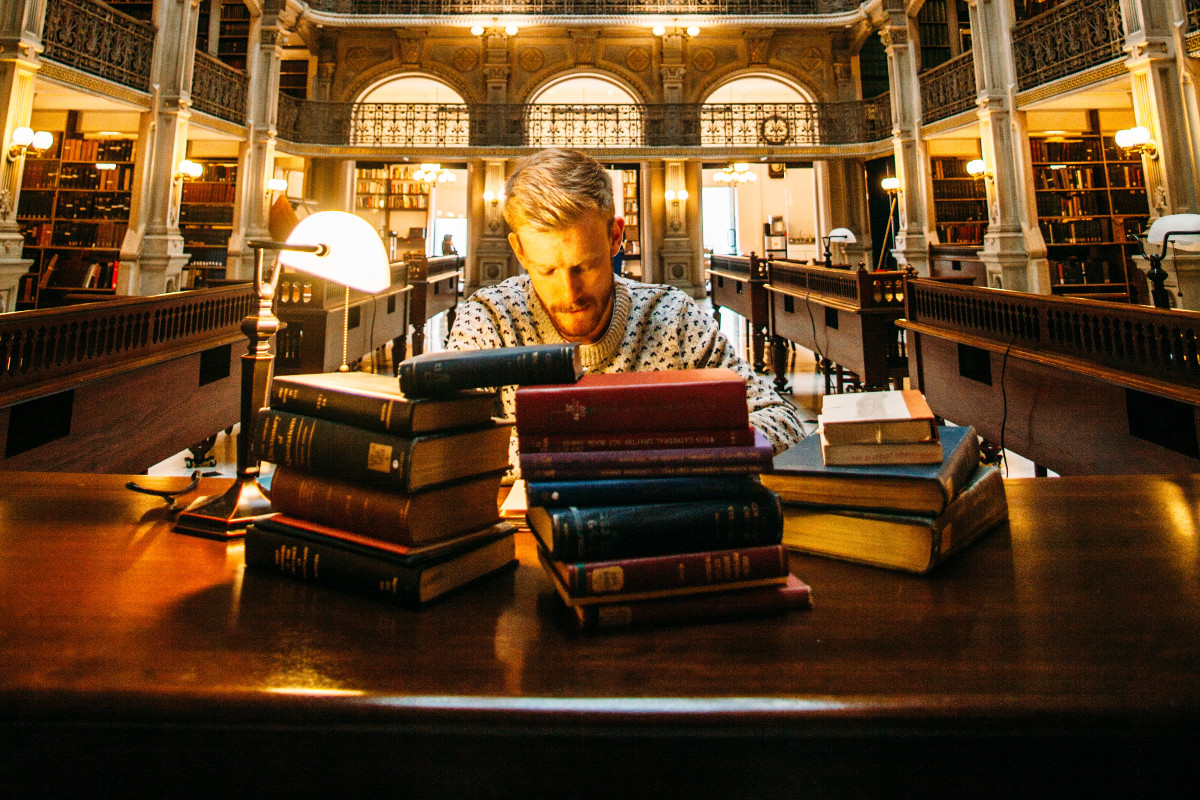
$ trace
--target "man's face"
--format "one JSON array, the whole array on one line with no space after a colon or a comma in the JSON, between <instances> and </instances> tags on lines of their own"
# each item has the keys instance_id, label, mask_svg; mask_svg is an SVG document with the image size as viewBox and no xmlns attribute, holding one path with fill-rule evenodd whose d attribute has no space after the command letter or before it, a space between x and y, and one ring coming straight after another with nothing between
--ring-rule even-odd
<instances>
[{"instance_id":1,"label":"man's face","mask_svg":"<svg viewBox=\"0 0 1200 800\"><path fill-rule=\"evenodd\" d=\"M537 231L523 225L509 234L509 240L518 259L530 275L533 288L559 333L569 342L593 343L602 338L610 320L613 300L614 274L610 260L621 246L624 219L614 219L610 227L599 211L587 213L572 225L552 231Z\"/></svg>"}]
</instances>

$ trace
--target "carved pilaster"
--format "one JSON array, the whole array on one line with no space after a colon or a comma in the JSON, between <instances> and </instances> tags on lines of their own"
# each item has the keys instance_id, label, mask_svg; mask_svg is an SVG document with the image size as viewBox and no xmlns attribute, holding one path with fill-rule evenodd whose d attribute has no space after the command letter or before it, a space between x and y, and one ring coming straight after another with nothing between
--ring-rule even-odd
<instances>
[{"instance_id":1,"label":"carved pilaster","mask_svg":"<svg viewBox=\"0 0 1200 800\"><path fill-rule=\"evenodd\" d=\"M481 206L479 215L484 221L474 253L475 264L469 268L473 287L493 285L517 273L519 268L507 239L505 224L502 214L503 196L506 177L506 162L502 160L486 160L476 168L479 177L471 182L473 187L478 186L479 191L471 194Z\"/></svg>"},{"instance_id":2,"label":"carved pilaster","mask_svg":"<svg viewBox=\"0 0 1200 800\"><path fill-rule=\"evenodd\" d=\"M880 32L887 52L893 119L893 142L897 172L901 185L898 201L899 221L896 232L894 256L900 266L911 266L924 276L928 274L928 232L930 225L926 210L932 206L932 187L926 146L921 137L921 102L918 72L918 49L910 32L913 21L907 17L902 4L887 3L888 22Z\"/></svg>"},{"instance_id":3,"label":"carved pilaster","mask_svg":"<svg viewBox=\"0 0 1200 800\"><path fill-rule=\"evenodd\" d=\"M574 63L578 66L589 66L594 64L596 59L596 43L599 33L595 30L568 29L568 33L574 43Z\"/></svg>"}]
</instances>

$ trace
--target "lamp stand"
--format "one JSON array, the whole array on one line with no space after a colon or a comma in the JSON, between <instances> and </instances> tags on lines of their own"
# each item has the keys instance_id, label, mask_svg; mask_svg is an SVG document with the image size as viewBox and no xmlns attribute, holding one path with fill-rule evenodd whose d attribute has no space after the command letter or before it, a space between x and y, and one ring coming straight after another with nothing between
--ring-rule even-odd
<instances>
[{"instance_id":1,"label":"lamp stand","mask_svg":"<svg viewBox=\"0 0 1200 800\"><path fill-rule=\"evenodd\" d=\"M894 234L892 226L897 198L896 193L891 193L891 201L889 211L889 217L884 236L884 245L881 249L880 256L877 263L876 272L881 270L885 254L887 251L886 246L890 236L893 243L892 249L894 249Z\"/></svg>"},{"instance_id":2,"label":"lamp stand","mask_svg":"<svg viewBox=\"0 0 1200 800\"><path fill-rule=\"evenodd\" d=\"M1193 235L1197 232L1193 230L1174 230L1164 233L1159 254L1151 254L1146 252L1146 240L1142 239L1142 253L1151 266L1147 273L1147 277L1151 284L1151 293L1152 303L1155 308L1170 309L1170 292L1165 286L1165 282L1169 275L1162 265L1170 241L1173 236L1186 235Z\"/></svg>"},{"instance_id":3,"label":"lamp stand","mask_svg":"<svg viewBox=\"0 0 1200 800\"><path fill-rule=\"evenodd\" d=\"M831 237L821 237L824 247L824 251L823 255L825 268L830 269L832 268Z\"/></svg>"},{"instance_id":4,"label":"lamp stand","mask_svg":"<svg viewBox=\"0 0 1200 800\"><path fill-rule=\"evenodd\" d=\"M248 351L241 356L240 428L237 439L237 472L234 484L224 494L197 498L180 515L174 530L178 532L221 540L243 537L247 525L272 513L270 501L263 493L257 480L260 470L258 461L250 461L250 444L251 428L258 410L267 406L275 356L270 350L270 339L282 326L273 312L272 303L282 268L276 263L268 280L263 277L263 249L305 249L311 252L318 249L270 242L247 242L256 252L254 284L259 303L257 313L248 316L241 322L241 329L249 341Z\"/></svg>"}]
</instances>

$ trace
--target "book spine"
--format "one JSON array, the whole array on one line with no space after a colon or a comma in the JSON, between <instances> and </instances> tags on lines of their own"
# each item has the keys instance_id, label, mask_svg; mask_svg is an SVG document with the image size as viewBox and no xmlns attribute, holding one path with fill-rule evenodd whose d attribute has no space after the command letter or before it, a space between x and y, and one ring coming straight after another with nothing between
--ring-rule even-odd
<instances>
[{"instance_id":1,"label":"book spine","mask_svg":"<svg viewBox=\"0 0 1200 800\"><path fill-rule=\"evenodd\" d=\"M439 395L462 389L538 383L559 383L576 381L574 345L556 345L543 347L515 348L456 352L452 355L426 359L418 358L402 361L399 367L399 382L402 393L410 397L426 397Z\"/></svg>"},{"instance_id":2,"label":"book spine","mask_svg":"<svg viewBox=\"0 0 1200 800\"><path fill-rule=\"evenodd\" d=\"M413 404L390 399L336 391L309 385L274 382L272 386L269 406L272 408L293 413L316 416L333 421L387 433L403 435L411 432Z\"/></svg>"},{"instance_id":3,"label":"book spine","mask_svg":"<svg viewBox=\"0 0 1200 800\"><path fill-rule=\"evenodd\" d=\"M406 439L309 416L264 408L256 417L250 446L255 458L316 475L340 478L373 486L406 489L412 441Z\"/></svg>"},{"instance_id":4,"label":"book spine","mask_svg":"<svg viewBox=\"0 0 1200 800\"><path fill-rule=\"evenodd\" d=\"M533 453L680 448L749 446L754 444L753 428L748 427L737 429L704 429L678 431L604 432L573 434L529 434L519 433L519 448L521 452Z\"/></svg>"},{"instance_id":5,"label":"book spine","mask_svg":"<svg viewBox=\"0 0 1200 800\"><path fill-rule=\"evenodd\" d=\"M668 589L709 586L735 582L785 576L788 572L788 561L785 549L780 545L729 550L674 554L656 557L589 563L559 563L557 567L570 594L577 597L636 593Z\"/></svg>"},{"instance_id":6,"label":"book spine","mask_svg":"<svg viewBox=\"0 0 1200 800\"><path fill-rule=\"evenodd\" d=\"M579 477L631 477L661 475L722 475L766 472L772 466L772 451L763 439L752 447L704 448L675 448L651 450L622 450L577 452L519 453L522 475L527 479Z\"/></svg>"},{"instance_id":7,"label":"book spine","mask_svg":"<svg viewBox=\"0 0 1200 800\"><path fill-rule=\"evenodd\" d=\"M330 587L410 607L419 606L419 571L362 554L297 539L252 525L247 528L245 539L245 561L247 565L285 575L301 581Z\"/></svg>"},{"instance_id":8,"label":"book spine","mask_svg":"<svg viewBox=\"0 0 1200 800\"><path fill-rule=\"evenodd\" d=\"M1007 518L1008 512L1002 477L998 468L980 466L978 470L987 470L984 474L967 487L956 501L950 505L944 513L933 521L932 529L930 562L925 571L931 570L959 550L965 547L993 526Z\"/></svg>"},{"instance_id":9,"label":"book spine","mask_svg":"<svg viewBox=\"0 0 1200 800\"><path fill-rule=\"evenodd\" d=\"M963 441L952 453L945 467L941 472L938 479L947 505L954 499L963 488L969 484L980 462L981 455L976 430L971 426L967 426L963 433ZM943 438L943 451L947 448Z\"/></svg>"},{"instance_id":10,"label":"book spine","mask_svg":"<svg viewBox=\"0 0 1200 800\"><path fill-rule=\"evenodd\" d=\"M516 416L518 432L523 435L608 432L630 432L724 428L739 429L749 425L745 383L730 380L689 383L652 383L636 386L590 386L579 384L527 387L519 389L516 396Z\"/></svg>"},{"instance_id":11,"label":"book spine","mask_svg":"<svg viewBox=\"0 0 1200 800\"><path fill-rule=\"evenodd\" d=\"M738 591L709 593L635 602L576 607L575 611L580 627L585 630L594 630L702 620L728 619L743 616L811 608L811 592L808 586L793 578L784 587L768 587Z\"/></svg>"},{"instance_id":12,"label":"book spine","mask_svg":"<svg viewBox=\"0 0 1200 800\"><path fill-rule=\"evenodd\" d=\"M412 496L373 489L348 482L305 474L294 469L280 466L276 468L271 484L270 495L272 506L278 512L401 544L413 544L413 538L409 523Z\"/></svg>"},{"instance_id":13,"label":"book spine","mask_svg":"<svg viewBox=\"0 0 1200 800\"><path fill-rule=\"evenodd\" d=\"M680 502L718 498L746 498L758 483L757 477L744 474L729 476L663 478L559 480L540 482L527 480L525 486L528 505L549 507L570 506L600 506L605 505Z\"/></svg>"},{"instance_id":14,"label":"book spine","mask_svg":"<svg viewBox=\"0 0 1200 800\"><path fill-rule=\"evenodd\" d=\"M782 514L778 496L763 487L751 501L717 500L688 503L651 504L638 506L574 507L546 509L550 525L551 549L555 559L566 562L583 562L643 557L761 545L780 544L782 537Z\"/></svg>"}]
</instances>

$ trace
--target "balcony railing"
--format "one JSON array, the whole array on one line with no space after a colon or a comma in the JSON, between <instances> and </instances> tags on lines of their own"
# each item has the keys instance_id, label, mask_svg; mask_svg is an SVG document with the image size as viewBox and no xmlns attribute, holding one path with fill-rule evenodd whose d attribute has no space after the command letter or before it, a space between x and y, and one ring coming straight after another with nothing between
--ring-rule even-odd
<instances>
[{"instance_id":1,"label":"balcony railing","mask_svg":"<svg viewBox=\"0 0 1200 800\"><path fill-rule=\"evenodd\" d=\"M923 122L928 123L949 117L975 107L977 94L976 80L972 50L968 51L925 72L920 75L920 89Z\"/></svg>"},{"instance_id":2,"label":"balcony railing","mask_svg":"<svg viewBox=\"0 0 1200 800\"><path fill-rule=\"evenodd\" d=\"M151 67L154 48L155 27L93 0L47 0L43 34L44 58L140 91L149 91Z\"/></svg>"},{"instance_id":3,"label":"balcony railing","mask_svg":"<svg viewBox=\"0 0 1200 800\"><path fill-rule=\"evenodd\" d=\"M1017 24L1013 29L1013 49L1019 88L1025 90L1125 56L1122 49L1124 37L1119 0L1071 0L1048 11Z\"/></svg>"},{"instance_id":4,"label":"balcony railing","mask_svg":"<svg viewBox=\"0 0 1200 800\"><path fill-rule=\"evenodd\" d=\"M763 16L810 15L854 11L860 6L860 0L530 0L524 2L507 2L503 0L308 0L312 9L331 13L384 15L490 15L507 14L584 17L657 14L666 15L697 14L737 16Z\"/></svg>"},{"instance_id":5,"label":"balcony railing","mask_svg":"<svg viewBox=\"0 0 1200 800\"><path fill-rule=\"evenodd\" d=\"M393 147L526 147L558 145L589 148L656 147L793 147L859 143L882 140L891 134L891 113L888 95L861 102L827 103L703 104L355 104L308 101L281 94L277 120L278 137L296 143Z\"/></svg>"},{"instance_id":6,"label":"balcony railing","mask_svg":"<svg viewBox=\"0 0 1200 800\"><path fill-rule=\"evenodd\" d=\"M192 102L195 109L240 125L245 123L247 106L248 78L246 73L229 66L218 59L196 50L192 86Z\"/></svg>"},{"instance_id":7,"label":"balcony railing","mask_svg":"<svg viewBox=\"0 0 1200 800\"><path fill-rule=\"evenodd\" d=\"M1186 0L1187 24L1186 30L1188 34L1200 31L1200 0Z\"/></svg>"}]
</instances>

